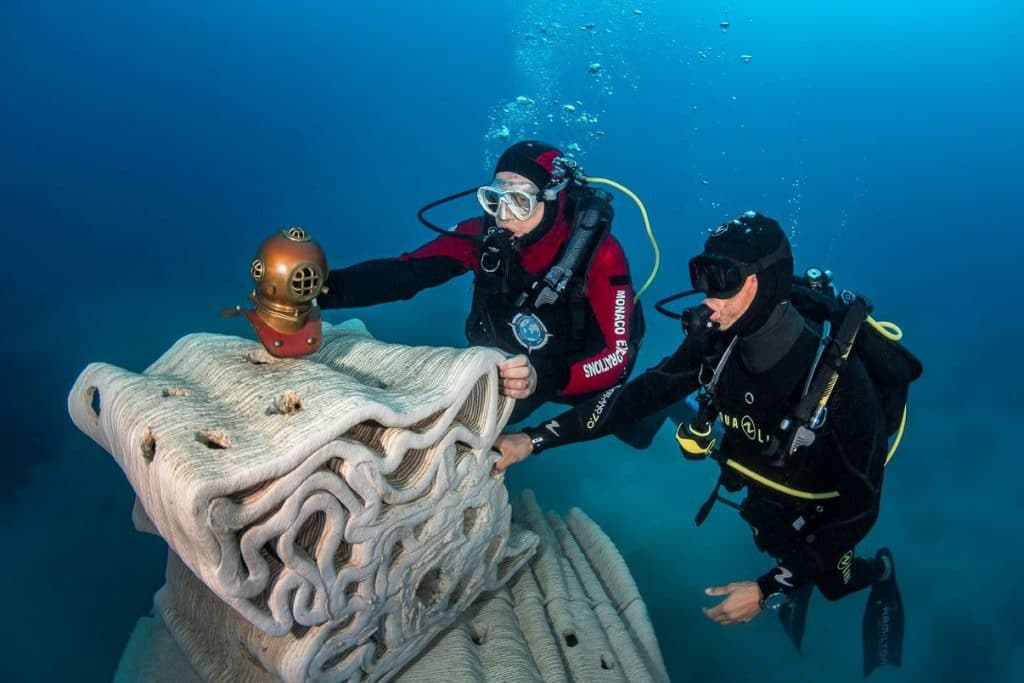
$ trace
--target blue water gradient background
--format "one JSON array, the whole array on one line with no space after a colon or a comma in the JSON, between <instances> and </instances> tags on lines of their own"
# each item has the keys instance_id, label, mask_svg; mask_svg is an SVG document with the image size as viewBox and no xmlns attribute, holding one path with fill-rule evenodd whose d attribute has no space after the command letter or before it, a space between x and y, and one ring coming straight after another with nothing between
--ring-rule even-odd
<instances>
[{"instance_id":1,"label":"blue water gradient background","mask_svg":"<svg viewBox=\"0 0 1024 683\"><path fill-rule=\"evenodd\" d=\"M751 208L779 218L793 239L799 268L821 263L874 300L878 318L898 320L927 371L913 390L908 435L887 476L882 518L863 547L894 547L908 616L904 669L876 672L874 681L1024 681L1024 610L1019 483L1021 285L1022 17L1019 1L933 2L723 0L711 3L597 1L310 3L156 1L47 3L8 0L0 5L0 214L3 225L3 430L6 446L0 486L1 679L15 681L110 680L130 630L163 580L164 545L130 527L132 492L112 459L70 425L64 400L76 374L94 359L141 371L182 335L199 330L249 336L243 321L218 318L218 310L246 301L249 262L259 242L278 226L300 224L313 232L335 266L405 252L430 237L415 221L416 208L434 198L483 182L504 142L487 136L496 129L577 145L588 172L625 182L647 202L663 252L662 270L647 300L682 289L683 264L712 224ZM801 662L770 615L724 630L703 618L703 586L756 577L768 566L735 514L722 507L697 531L691 517L716 476L712 466L681 461L666 430L653 448L641 453L609 440L548 453L509 471L509 489L533 488L547 509L584 508L617 543L645 595L673 681L859 681L861 593L834 605L815 596ZM466 277L405 302L329 315L336 322L358 314L379 338L408 343L459 345L471 282ZM620 195L615 229L641 282L653 262L634 206ZM652 364L679 342L677 325L652 313L640 367ZM476 212L470 202L438 213L445 222Z\"/></svg>"}]
</instances>

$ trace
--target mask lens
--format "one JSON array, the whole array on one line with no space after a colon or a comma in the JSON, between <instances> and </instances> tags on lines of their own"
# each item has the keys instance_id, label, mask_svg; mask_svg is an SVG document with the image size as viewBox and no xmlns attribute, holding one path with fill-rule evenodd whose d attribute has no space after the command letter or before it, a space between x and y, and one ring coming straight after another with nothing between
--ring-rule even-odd
<instances>
[{"instance_id":1,"label":"mask lens","mask_svg":"<svg viewBox=\"0 0 1024 683\"><path fill-rule=\"evenodd\" d=\"M518 190L511 190L506 193L509 204L511 210L516 217L521 220L529 216L532 212L536 204L536 200L534 195Z\"/></svg>"},{"instance_id":2,"label":"mask lens","mask_svg":"<svg viewBox=\"0 0 1024 683\"><path fill-rule=\"evenodd\" d=\"M691 281L693 288L703 292L709 297L723 299L733 297L742 287L745 276L740 266L727 259L711 254L701 254L691 259L689 264Z\"/></svg>"},{"instance_id":3,"label":"mask lens","mask_svg":"<svg viewBox=\"0 0 1024 683\"><path fill-rule=\"evenodd\" d=\"M689 271L691 282L693 289L702 292L707 292L707 280L701 260L702 256L697 256L690 259L689 264Z\"/></svg>"},{"instance_id":4,"label":"mask lens","mask_svg":"<svg viewBox=\"0 0 1024 683\"><path fill-rule=\"evenodd\" d=\"M499 209L502 193L498 190L490 186L479 187L477 193L477 197L480 204L484 211L492 216L496 216Z\"/></svg>"}]
</instances>

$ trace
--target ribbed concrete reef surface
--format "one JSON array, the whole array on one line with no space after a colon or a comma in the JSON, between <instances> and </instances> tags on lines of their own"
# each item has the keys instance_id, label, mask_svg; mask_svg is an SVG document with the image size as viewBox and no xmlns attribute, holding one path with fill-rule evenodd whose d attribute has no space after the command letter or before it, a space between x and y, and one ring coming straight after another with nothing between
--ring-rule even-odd
<instances>
[{"instance_id":1,"label":"ribbed concrete reef surface","mask_svg":"<svg viewBox=\"0 0 1024 683\"><path fill-rule=\"evenodd\" d=\"M513 527L526 527L541 538L537 553L504 587L481 596L468 611L395 679L403 683L428 683L439 680L480 682L501 681L548 683L569 682L608 683L667 682L668 678L657 641L643 601L623 559L608 536L580 510L573 507L564 518L551 511L544 515L531 492L527 491L513 503Z\"/></svg>"},{"instance_id":2,"label":"ribbed concrete reef surface","mask_svg":"<svg viewBox=\"0 0 1024 683\"><path fill-rule=\"evenodd\" d=\"M496 365L504 357L492 350L409 347L379 342L355 324L325 328L323 348L301 360L276 360L251 340L203 333L184 337L141 375L101 363L88 365L73 387L68 404L75 424L111 453L126 474L138 497L137 522L158 532L169 544L168 582L155 601L164 621L197 670L208 680L242 680L232 668L236 659L283 681L379 679L408 662L481 593L502 584L532 554L537 538L529 533L510 534L510 508L503 483L489 476L491 447L513 404L499 394ZM245 658L229 656L239 646L250 654Z\"/></svg>"}]
</instances>

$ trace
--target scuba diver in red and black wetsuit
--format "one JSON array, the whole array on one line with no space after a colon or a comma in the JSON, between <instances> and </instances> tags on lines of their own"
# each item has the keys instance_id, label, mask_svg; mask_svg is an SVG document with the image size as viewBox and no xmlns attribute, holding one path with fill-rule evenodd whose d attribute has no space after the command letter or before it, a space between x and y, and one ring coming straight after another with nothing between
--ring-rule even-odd
<instances>
[{"instance_id":1,"label":"scuba diver in red and black wetsuit","mask_svg":"<svg viewBox=\"0 0 1024 683\"><path fill-rule=\"evenodd\" d=\"M766 608L777 609L788 633L799 650L810 592L815 586L831 601L870 587L863 623L865 676L882 664L901 664L904 616L891 553L883 547L873 558L856 556L856 548L878 519L885 465L902 436L908 387L922 372L921 363L897 343L902 335L894 325L875 321L864 298L832 287L829 272L811 268L803 280L794 280L791 247L777 222L752 211L711 231L703 251L688 262L693 289L664 301L703 292L704 303L681 314L686 338L676 351L653 368L546 423L499 437L496 446L502 453L495 472L546 449L602 436L697 393L697 417L679 425L675 440L688 459L715 458L721 469L720 478L696 518L699 526L718 500L732 505L752 528L755 545L776 560L774 566L755 580L737 581L705 590L723 601L704 610L707 617L722 625L747 622ZM746 488L746 497L740 504L718 494L722 487L734 493ZM712 432L717 420L723 431Z\"/></svg>"},{"instance_id":2,"label":"scuba diver in red and black wetsuit","mask_svg":"<svg viewBox=\"0 0 1024 683\"><path fill-rule=\"evenodd\" d=\"M410 298L420 291L470 271L475 275L472 306L465 328L470 344L496 347L514 356L499 366L503 393L519 399L510 422L522 419L544 402L552 399L572 404L618 384L630 374L644 332L640 304L634 304L634 291L627 259L618 241L608 233L613 216L610 194L588 186L574 164L556 148L537 141L522 141L511 146L498 159L492 184L474 190L485 214L461 222L450 232L428 223L423 217L424 210L471 192L467 191L430 204L420 212L420 219L441 235L416 250L394 258L372 260L329 272L326 293L317 297L320 308L351 308Z\"/></svg>"}]
</instances>

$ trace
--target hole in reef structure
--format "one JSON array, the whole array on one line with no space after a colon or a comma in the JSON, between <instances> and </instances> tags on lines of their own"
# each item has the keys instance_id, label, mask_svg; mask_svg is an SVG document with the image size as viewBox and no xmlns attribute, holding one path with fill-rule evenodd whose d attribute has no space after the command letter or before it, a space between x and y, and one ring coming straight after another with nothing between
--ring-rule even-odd
<instances>
[{"instance_id":1,"label":"hole in reef structure","mask_svg":"<svg viewBox=\"0 0 1024 683\"><path fill-rule=\"evenodd\" d=\"M605 670L609 670L614 669L616 664L614 656L610 653L603 653L600 658L601 668Z\"/></svg>"},{"instance_id":2,"label":"hole in reef structure","mask_svg":"<svg viewBox=\"0 0 1024 683\"><path fill-rule=\"evenodd\" d=\"M95 417L99 418L101 410L101 401L100 392L98 388L94 386L91 386L87 389L86 394L90 403L90 407Z\"/></svg>"},{"instance_id":3,"label":"hole in reef structure","mask_svg":"<svg viewBox=\"0 0 1024 683\"><path fill-rule=\"evenodd\" d=\"M422 578L416 588L416 596L421 603L428 607L435 605L439 600L444 590L444 582L441 570L439 567L427 572Z\"/></svg>"},{"instance_id":4,"label":"hole in reef structure","mask_svg":"<svg viewBox=\"0 0 1024 683\"><path fill-rule=\"evenodd\" d=\"M566 629L562 631L562 636L567 646L571 648L578 645L578 638L574 630L570 629Z\"/></svg>"}]
</instances>

